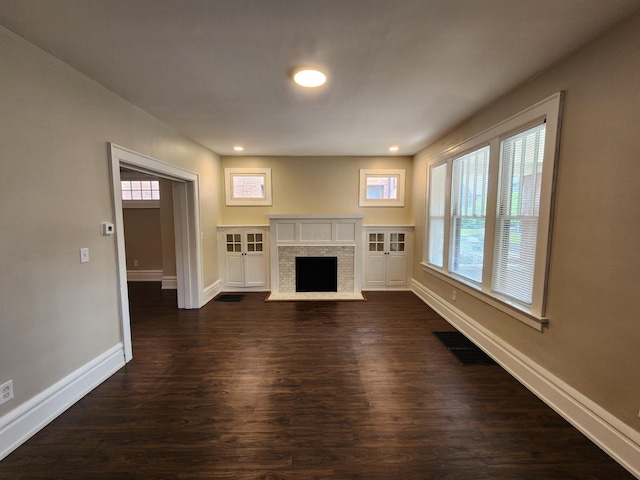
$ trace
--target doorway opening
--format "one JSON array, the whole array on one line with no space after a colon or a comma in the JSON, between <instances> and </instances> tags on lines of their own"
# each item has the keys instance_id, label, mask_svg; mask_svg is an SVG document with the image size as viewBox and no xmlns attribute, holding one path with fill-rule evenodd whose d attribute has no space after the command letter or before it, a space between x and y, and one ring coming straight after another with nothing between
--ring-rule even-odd
<instances>
[{"instance_id":1,"label":"doorway opening","mask_svg":"<svg viewBox=\"0 0 640 480\"><path fill-rule=\"evenodd\" d=\"M196 174L113 144L109 144L117 252L117 266L122 339L126 363L132 359L132 352L124 229L120 172L122 168L133 171L171 180L174 219L176 262L176 280L178 308L191 309L199 308L203 305L202 285L200 229L198 206L198 187Z\"/></svg>"}]
</instances>

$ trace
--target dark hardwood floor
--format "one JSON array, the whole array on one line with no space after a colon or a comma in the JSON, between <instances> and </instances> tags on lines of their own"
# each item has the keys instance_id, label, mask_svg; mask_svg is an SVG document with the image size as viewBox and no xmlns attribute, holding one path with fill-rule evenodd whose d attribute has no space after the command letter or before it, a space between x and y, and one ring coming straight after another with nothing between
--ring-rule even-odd
<instances>
[{"instance_id":1,"label":"dark hardwood floor","mask_svg":"<svg viewBox=\"0 0 640 480\"><path fill-rule=\"evenodd\" d=\"M0 478L9 479L449 479L629 479L633 477L499 367L464 367L431 332L453 329L410 292L367 292L368 302L264 302L265 293L250 293L239 303L211 302L199 311L178 311L174 291L161 291L157 284L139 283L130 285L134 360L1 462Z\"/></svg>"}]
</instances>

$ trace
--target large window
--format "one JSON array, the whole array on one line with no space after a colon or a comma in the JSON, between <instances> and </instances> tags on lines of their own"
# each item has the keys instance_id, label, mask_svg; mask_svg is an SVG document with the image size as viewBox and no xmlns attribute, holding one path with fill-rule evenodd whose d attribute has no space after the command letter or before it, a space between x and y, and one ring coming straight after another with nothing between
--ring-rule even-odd
<instances>
[{"instance_id":1,"label":"large window","mask_svg":"<svg viewBox=\"0 0 640 480\"><path fill-rule=\"evenodd\" d=\"M562 94L558 93L521 113L432 159L428 164L426 226L424 264L431 270L438 271L479 298L484 299L508 312L514 307L541 321L544 317L547 264L550 242L552 197L559 122Z\"/></svg>"}]
</instances>

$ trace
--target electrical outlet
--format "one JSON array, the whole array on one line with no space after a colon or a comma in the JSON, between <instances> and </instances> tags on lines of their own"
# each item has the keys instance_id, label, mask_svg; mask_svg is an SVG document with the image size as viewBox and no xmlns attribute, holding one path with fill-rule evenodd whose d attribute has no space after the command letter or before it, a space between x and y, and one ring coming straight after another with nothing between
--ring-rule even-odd
<instances>
[{"instance_id":1,"label":"electrical outlet","mask_svg":"<svg viewBox=\"0 0 640 480\"><path fill-rule=\"evenodd\" d=\"M89 248L81 248L80 251L80 261L81 263L85 263L89 262Z\"/></svg>"},{"instance_id":2,"label":"electrical outlet","mask_svg":"<svg viewBox=\"0 0 640 480\"><path fill-rule=\"evenodd\" d=\"M139 266L139 262L138 260L134 260L133 262L133 266L137 267Z\"/></svg>"},{"instance_id":3,"label":"electrical outlet","mask_svg":"<svg viewBox=\"0 0 640 480\"><path fill-rule=\"evenodd\" d=\"M457 297L457 291L455 290L452 291L452 295L451 297L453 302L455 302Z\"/></svg>"},{"instance_id":4,"label":"electrical outlet","mask_svg":"<svg viewBox=\"0 0 640 480\"><path fill-rule=\"evenodd\" d=\"M9 380L0 386L0 404L2 404L12 399L14 395L13 394L13 387L12 380Z\"/></svg>"}]
</instances>

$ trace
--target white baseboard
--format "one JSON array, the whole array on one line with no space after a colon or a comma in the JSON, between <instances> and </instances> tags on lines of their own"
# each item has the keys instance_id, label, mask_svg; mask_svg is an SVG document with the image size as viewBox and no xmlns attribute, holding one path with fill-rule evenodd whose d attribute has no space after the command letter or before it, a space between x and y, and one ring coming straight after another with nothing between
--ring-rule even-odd
<instances>
[{"instance_id":1,"label":"white baseboard","mask_svg":"<svg viewBox=\"0 0 640 480\"><path fill-rule=\"evenodd\" d=\"M0 418L0 461L96 387L125 365L123 345L119 343L47 389Z\"/></svg>"},{"instance_id":2,"label":"white baseboard","mask_svg":"<svg viewBox=\"0 0 640 480\"><path fill-rule=\"evenodd\" d=\"M163 275L163 270L127 270L127 281L162 281Z\"/></svg>"},{"instance_id":3,"label":"white baseboard","mask_svg":"<svg viewBox=\"0 0 640 480\"><path fill-rule=\"evenodd\" d=\"M161 278L162 284L161 289L177 289L177 277L175 276L162 276L162 280Z\"/></svg>"},{"instance_id":4,"label":"white baseboard","mask_svg":"<svg viewBox=\"0 0 640 480\"><path fill-rule=\"evenodd\" d=\"M208 286L203 290L202 301L202 307L218 295L221 291L222 284L221 280L219 280Z\"/></svg>"},{"instance_id":5,"label":"white baseboard","mask_svg":"<svg viewBox=\"0 0 640 480\"><path fill-rule=\"evenodd\" d=\"M443 298L426 289L423 285L412 279L413 292L448 322L468 337L494 359L515 378L591 440L633 475L640 479L640 433L634 430L572 387L508 344L499 339L488 330L463 312L453 306Z\"/></svg>"}]
</instances>

